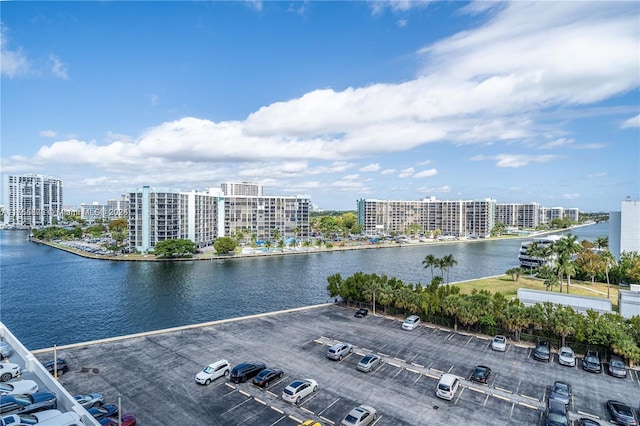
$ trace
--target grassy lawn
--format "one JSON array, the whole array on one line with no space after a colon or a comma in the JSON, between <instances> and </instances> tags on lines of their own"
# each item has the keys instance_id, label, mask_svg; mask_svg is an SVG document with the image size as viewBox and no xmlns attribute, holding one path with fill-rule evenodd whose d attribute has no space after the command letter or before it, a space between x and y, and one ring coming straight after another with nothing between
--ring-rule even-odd
<instances>
[{"instance_id":1,"label":"grassy lawn","mask_svg":"<svg viewBox=\"0 0 640 426\"><path fill-rule=\"evenodd\" d=\"M501 277L481 279L462 283L455 285L461 288L462 293L470 293L474 288L487 290L493 293L500 292L504 294L509 298L516 297L518 288L523 288L539 290L546 290L542 280L533 279L525 276L521 276L518 281L513 281L510 276L505 275ZM607 291L607 287L606 283L594 283L572 280L570 290L570 294L583 296L598 297L606 298ZM615 310L617 310L618 296L618 287L611 284L610 293L610 299ZM563 287L563 293L566 292L566 281ZM551 291L558 292L560 288L556 287Z\"/></svg>"}]
</instances>

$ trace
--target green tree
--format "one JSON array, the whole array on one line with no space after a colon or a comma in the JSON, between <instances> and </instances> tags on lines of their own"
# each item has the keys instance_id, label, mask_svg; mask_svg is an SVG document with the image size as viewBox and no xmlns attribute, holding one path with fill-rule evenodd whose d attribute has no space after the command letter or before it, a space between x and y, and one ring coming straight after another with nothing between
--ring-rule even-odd
<instances>
[{"instance_id":1,"label":"green tree","mask_svg":"<svg viewBox=\"0 0 640 426\"><path fill-rule=\"evenodd\" d=\"M217 253L222 254L226 254L234 252L237 246L237 241L233 238L224 236L217 238L214 242L214 247Z\"/></svg>"},{"instance_id":2,"label":"green tree","mask_svg":"<svg viewBox=\"0 0 640 426\"><path fill-rule=\"evenodd\" d=\"M445 297L442 304L442 308L445 313L450 316L454 317L454 331L457 331L458 321L458 316L462 303L462 297L457 294L453 294Z\"/></svg>"},{"instance_id":3,"label":"green tree","mask_svg":"<svg viewBox=\"0 0 640 426\"><path fill-rule=\"evenodd\" d=\"M608 249L600 253L601 259L600 265L603 267L605 273L607 285L607 298L610 298L610 278L609 273L613 267L617 266L617 261L611 252Z\"/></svg>"},{"instance_id":4,"label":"green tree","mask_svg":"<svg viewBox=\"0 0 640 426\"><path fill-rule=\"evenodd\" d=\"M582 250L582 246L578 242L578 237L569 233L553 245L553 250L556 255L556 267L560 284L560 292L562 292L563 276L567 275L567 293L569 293L571 275L575 273L575 266L572 260L572 256L578 253Z\"/></svg>"},{"instance_id":5,"label":"green tree","mask_svg":"<svg viewBox=\"0 0 640 426\"><path fill-rule=\"evenodd\" d=\"M513 281L517 282L519 279L519 278L523 271L522 268L518 267L513 267L515 268L511 268L506 271L505 274L510 275Z\"/></svg>"},{"instance_id":6,"label":"green tree","mask_svg":"<svg viewBox=\"0 0 640 426\"><path fill-rule=\"evenodd\" d=\"M279 228L278 230L277 228L272 231L272 238L276 241L280 239L281 238L281 234Z\"/></svg>"},{"instance_id":7,"label":"green tree","mask_svg":"<svg viewBox=\"0 0 640 426\"><path fill-rule=\"evenodd\" d=\"M521 330L529 324L529 319L527 315L527 311L523 304L517 301L509 305L502 311L501 320L503 327L514 334L514 340L519 342Z\"/></svg>"},{"instance_id":8,"label":"green tree","mask_svg":"<svg viewBox=\"0 0 640 426\"><path fill-rule=\"evenodd\" d=\"M438 259L432 254L427 254L422 262L423 267L426 269L426 268L430 268L431 274L431 279L433 282L434 274L434 267L439 265Z\"/></svg>"},{"instance_id":9,"label":"green tree","mask_svg":"<svg viewBox=\"0 0 640 426\"><path fill-rule=\"evenodd\" d=\"M441 260L440 264L440 268L446 270L447 274L447 285L449 282L449 270L458 263L454 258L452 254L449 254L444 256Z\"/></svg>"},{"instance_id":10,"label":"green tree","mask_svg":"<svg viewBox=\"0 0 640 426\"><path fill-rule=\"evenodd\" d=\"M373 274L368 276L368 277L364 283L363 294L365 301L372 303L372 311L374 315L376 312L376 296L382 289L388 278L384 275L381 277L375 274Z\"/></svg>"},{"instance_id":11,"label":"green tree","mask_svg":"<svg viewBox=\"0 0 640 426\"><path fill-rule=\"evenodd\" d=\"M185 239L167 239L156 243L154 247L154 254L158 257L181 257L187 255L192 255L195 251L195 244L191 240Z\"/></svg>"},{"instance_id":12,"label":"green tree","mask_svg":"<svg viewBox=\"0 0 640 426\"><path fill-rule=\"evenodd\" d=\"M559 335L561 338L561 346L565 346L566 342L566 337L575 333L578 322L577 315L581 315L574 311L571 307L561 305L557 305L553 313L551 326L554 333Z\"/></svg>"}]
</instances>

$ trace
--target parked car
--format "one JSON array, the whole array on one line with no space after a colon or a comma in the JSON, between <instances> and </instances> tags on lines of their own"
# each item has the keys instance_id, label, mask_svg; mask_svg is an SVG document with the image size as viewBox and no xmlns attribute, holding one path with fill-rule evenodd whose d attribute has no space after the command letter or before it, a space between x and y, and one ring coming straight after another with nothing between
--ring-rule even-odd
<instances>
[{"instance_id":1,"label":"parked car","mask_svg":"<svg viewBox=\"0 0 640 426\"><path fill-rule=\"evenodd\" d=\"M21 368L18 364L10 363L0 363L0 382L5 382L14 378L18 377L21 373Z\"/></svg>"},{"instance_id":2,"label":"parked car","mask_svg":"<svg viewBox=\"0 0 640 426\"><path fill-rule=\"evenodd\" d=\"M341 422L341 426L367 426L373 423L377 418L377 411L373 407L365 405L361 405L356 407L349 412Z\"/></svg>"},{"instance_id":3,"label":"parked car","mask_svg":"<svg viewBox=\"0 0 640 426\"><path fill-rule=\"evenodd\" d=\"M307 420L300 424L299 426L322 426L322 424L314 420L310 419L311 420Z\"/></svg>"},{"instance_id":4,"label":"parked car","mask_svg":"<svg viewBox=\"0 0 640 426\"><path fill-rule=\"evenodd\" d=\"M546 341L540 341L535 347L533 355L535 360L550 362L551 358L550 344Z\"/></svg>"},{"instance_id":5,"label":"parked car","mask_svg":"<svg viewBox=\"0 0 640 426\"><path fill-rule=\"evenodd\" d=\"M368 310L363 308L359 309L358 309L354 315L354 317L358 318L362 318L368 315Z\"/></svg>"},{"instance_id":6,"label":"parked car","mask_svg":"<svg viewBox=\"0 0 640 426\"><path fill-rule=\"evenodd\" d=\"M12 349L8 343L2 339L0 339L0 358L6 358L10 357L13 353Z\"/></svg>"},{"instance_id":7,"label":"parked car","mask_svg":"<svg viewBox=\"0 0 640 426\"><path fill-rule=\"evenodd\" d=\"M412 315L407 318L404 321L402 325L402 329L405 330L412 330L416 328L419 324L421 321L418 315Z\"/></svg>"},{"instance_id":8,"label":"parked car","mask_svg":"<svg viewBox=\"0 0 640 426\"><path fill-rule=\"evenodd\" d=\"M132 414L124 413L120 419L120 423L112 418L106 418L99 421L100 425L107 426L136 426L136 417Z\"/></svg>"},{"instance_id":9,"label":"parked car","mask_svg":"<svg viewBox=\"0 0 640 426\"><path fill-rule=\"evenodd\" d=\"M40 423L57 416L61 415L63 413L61 411L54 409L48 410L40 411L30 414L12 414L4 416L0 419L0 426L5 426L14 425L18 426L23 425L32 425Z\"/></svg>"},{"instance_id":10,"label":"parked car","mask_svg":"<svg viewBox=\"0 0 640 426\"><path fill-rule=\"evenodd\" d=\"M502 352L506 351L507 342L507 338L505 336L501 335L495 335L493 339L491 344L491 348L496 351L502 351Z\"/></svg>"},{"instance_id":11,"label":"parked car","mask_svg":"<svg viewBox=\"0 0 640 426\"><path fill-rule=\"evenodd\" d=\"M616 356L611 356L609 360L609 366L608 370L610 375L619 378L627 378L627 370L621 358Z\"/></svg>"},{"instance_id":12,"label":"parked car","mask_svg":"<svg viewBox=\"0 0 640 426\"><path fill-rule=\"evenodd\" d=\"M366 354L359 362L357 365L357 370L365 372L369 372L377 366L382 364L384 362L382 358L378 355L374 354Z\"/></svg>"},{"instance_id":13,"label":"parked car","mask_svg":"<svg viewBox=\"0 0 640 426\"><path fill-rule=\"evenodd\" d=\"M99 407L92 407L87 410L89 414L93 416L96 420L100 420L106 418L116 416L118 415L118 406L111 404L105 404Z\"/></svg>"},{"instance_id":14,"label":"parked car","mask_svg":"<svg viewBox=\"0 0 640 426\"><path fill-rule=\"evenodd\" d=\"M486 384L492 370L488 367L486 366L480 365L475 367L473 372L471 376L471 380L477 382L481 383Z\"/></svg>"},{"instance_id":15,"label":"parked car","mask_svg":"<svg viewBox=\"0 0 640 426\"><path fill-rule=\"evenodd\" d=\"M588 418L580 418L578 421L578 426L601 426L601 424L595 420Z\"/></svg>"},{"instance_id":16,"label":"parked car","mask_svg":"<svg viewBox=\"0 0 640 426\"><path fill-rule=\"evenodd\" d=\"M570 402L572 391L571 385L565 382L556 381L550 394L549 398L563 402L564 404L568 406Z\"/></svg>"},{"instance_id":17,"label":"parked car","mask_svg":"<svg viewBox=\"0 0 640 426\"><path fill-rule=\"evenodd\" d=\"M600 373L602 368L598 352L594 350L589 350L586 354L582 364L583 366L583 370L596 373Z\"/></svg>"},{"instance_id":18,"label":"parked car","mask_svg":"<svg viewBox=\"0 0 640 426\"><path fill-rule=\"evenodd\" d=\"M459 379L456 375L446 373L442 375L438 383L436 390L436 396L443 399L450 400L454 398L456 392L459 387L460 383Z\"/></svg>"},{"instance_id":19,"label":"parked car","mask_svg":"<svg viewBox=\"0 0 640 426\"><path fill-rule=\"evenodd\" d=\"M569 347L561 347L558 353L558 360L560 365L575 367L576 363L575 354L573 350Z\"/></svg>"},{"instance_id":20,"label":"parked car","mask_svg":"<svg viewBox=\"0 0 640 426\"><path fill-rule=\"evenodd\" d=\"M329 348L326 354L326 357L333 360L341 360L347 355L353 351L352 345L347 343L338 343Z\"/></svg>"},{"instance_id":21,"label":"parked car","mask_svg":"<svg viewBox=\"0 0 640 426\"><path fill-rule=\"evenodd\" d=\"M546 420L545 425L548 426L569 426L569 419L566 405L561 401L550 399L549 398L547 406Z\"/></svg>"},{"instance_id":22,"label":"parked car","mask_svg":"<svg viewBox=\"0 0 640 426\"><path fill-rule=\"evenodd\" d=\"M54 369L57 369L57 375L59 376L65 373L69 370L68 364L64 358L59 358L55 361L51 360L43 362L42 364L47 370L51 375L54 375Z\"/></svg>"},{"instance_id":23,"label":"parked car","mask_svg":"<svg viewBox=\"0 0 640 426\"><path fill-rule=\"evenodd\" d=\"M608 400L606 404L609 411L615 423L620 425L629 426L634 426L638 425L637 419L633 412L632 408L623 403L619 401L612 400Z\"/></svg>"},{"instance_id":24,"label":"parked car","mask_svg":"<svg viewBox=\"0 0 640 426\"><path fill-rule=\"evenodd\" d=\"M223 376L229 376L231 368L229 363L226 359L222 359L213 363L212 363L207 366L195 376L195 381L200 384L207 385L211 383L211 381Z\"/></svg>"},{"instance_id":25,"label":"parked car","mask_svg":"<svg viewBox=\"0 0 640 426\"><path fill-rule=\"evenodd\" d=\"M263 370L257 375L253 379L254 384L261 387L265 387L269 385L273 380L281 378L283 376L283 372L281 369L274 368L268 369Z\"/></svg>"},{"instance_id":26,"label":"parked car","mask_svg":"<svg viewBox=\"0 0 640 426\"><path fill-rule=\"evenodd\" d=\"M291 403L298 404L300 400L311 394L317 390L317 382L312 379L306 379L302 380L297 380L288 385L283 391L282 395L282 399L286 401Z\"/></svg>"},{"instance_id":27,"label":"parked car","mask_svg":"<svg viewBox=\"0 0 640 426\"><path fill-rule=\"evenodd\" d=\"M84 426L84 423L80 420L80 416L74 412L65 412L60 415L44 421L38 424L38 426Z\"/></svg>"},{"instance_id":28,"label":"parked car","mask_svg":"<svg viewBox=\"0 0 640 426\"><path fill-rule=\"evenodd\" d=\"M0 396L0 413L4 413L27 414L35 411L53 409L57 409L57 400L56 395L50 392L42 391L27 395L10 395Z\"/></svg>"},{"instance_id":29,"label":"parked car","mask_svg":"<svg viewBox=\"0 0 640 426\"><path fill-rule=\"evenodd\" d=\"M74 399L82 406L86 409L93 407L98 407L104 405L104 398L102 394L98 393L92 393L88 394L80 394L74 395Z\"/></svg>"},{"instance_id":30,"label":"parked car","mask_svg":"<svg viewBox=\"0 0 640 426\"><path fill-rule=\"evenodd\" d=\"M38 392L39 388L37 383L32 380L16 380L18 381L0 383L0 395L22 394L23 395L32 394Z\"/></svg>"},{"instance_id":31,"label":"parked car","mask_svg":"<svg viewBox=\"0 0 640 426\"><path fill-rule=\"evenodd\" d=\"M230 376L230 380L235 383L242 383L254 377L263 370L266 369L266 364L259 362L246 362L235 366L231 371Z\"/></svg>"}]
</instances>

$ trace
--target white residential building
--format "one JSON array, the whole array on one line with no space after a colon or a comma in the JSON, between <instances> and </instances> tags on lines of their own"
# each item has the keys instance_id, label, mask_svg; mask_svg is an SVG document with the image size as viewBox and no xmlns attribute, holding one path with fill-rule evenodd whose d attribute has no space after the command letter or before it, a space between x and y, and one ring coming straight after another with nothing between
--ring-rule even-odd
<instances>
[{"instance_id":1,"label":"white residential building","mask_svg":"<svg viewBox=\"0 0 640 426\"><path fill-rule=\"evenodd\" d=\"M4 218L4 224L10 226L26 227L39 226L50 226L63 217L63 181L53 177L33 174L4 176L3 189L5 213Z\"/></svg>"},{"instance_id":2,"label":"white residential building","mask_svg":"<svg viewBox=\"0 0 640 426\"><path fill-rule=\"evenodd\" d=\"M614 256L619 259L622 252L635 252L640 253L640 202L628 198L621 203L621 210L618 212L610 212L609 219L609 249Z\"/></svg>"}]
</instances>

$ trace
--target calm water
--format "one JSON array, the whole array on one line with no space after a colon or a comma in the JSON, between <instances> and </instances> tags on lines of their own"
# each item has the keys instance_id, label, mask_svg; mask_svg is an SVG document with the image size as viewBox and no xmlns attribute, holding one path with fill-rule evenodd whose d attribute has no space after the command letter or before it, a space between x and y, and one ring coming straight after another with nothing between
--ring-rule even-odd
<instances>
[{"instance_id":1,"label":"calm water","mask_svg":"<svg viewBox=\"0 0 640 426\"><path fill-rule=\"evenodd\" d=\"M359 271L397 277L407 283L428 282L431 273L420 264L428 253L440 258L451 253L458 262L449 272L451 282L502 274L508 269L517 265L517 255L521 240L445 244L372 250L359 250L302 255L171 263L149 262L123 262L91 260L27 241L27 231L0 231L0 320L30 349L35 349L178 326L328 302L326 277L338 272L345 278ZM608 223L574 229L573 233L584 239L593 240L597 237L608 235Z\"/></svg>"}]
</instances>

